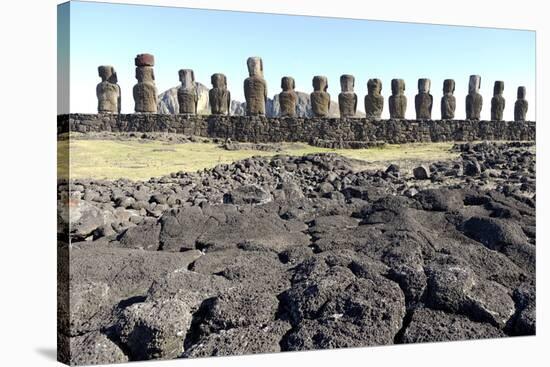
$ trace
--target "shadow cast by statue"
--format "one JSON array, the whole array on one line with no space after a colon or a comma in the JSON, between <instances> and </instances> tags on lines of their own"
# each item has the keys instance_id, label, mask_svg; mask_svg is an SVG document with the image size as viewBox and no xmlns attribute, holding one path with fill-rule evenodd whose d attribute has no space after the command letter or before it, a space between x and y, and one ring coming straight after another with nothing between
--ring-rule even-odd
<instances>
[{"instance_id":1,"label":"shadow cast by statue","mask_svg":"<svg viewBox=\"0 0 550 367\"><path fill-rule=\"evenodd\" d=\"M40 347L42 348L37 348L36 351L38 354L49 360L57 361L57 352L56 348Z\"/></svg>"}]
</instances>

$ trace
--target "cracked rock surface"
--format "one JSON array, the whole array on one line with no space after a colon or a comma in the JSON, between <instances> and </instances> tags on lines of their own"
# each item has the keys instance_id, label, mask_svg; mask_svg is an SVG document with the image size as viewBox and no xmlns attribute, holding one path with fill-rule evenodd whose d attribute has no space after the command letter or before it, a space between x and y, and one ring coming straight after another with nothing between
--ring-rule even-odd
<instances>
[{"instance_id":1,"label":"cracked rock surface","mask_svg":"<svg viewBox=\"0 0 550 367\"><path fill-rule=\"evenodd\" d=\"M297 157L279 155L269 158L255 157L195 173L178 173L144 182L79 180L59 184L59 200L68 199L78 210L70 225L69 263L59 269L70 283L61 283L60 292L70 295L70 311L67 305L60 306L61 347L71 346L71 360L76 364L93 364L165 358L180 358L503 337L535 334L535 233L535 155L531 143L470 143L454 145L461 158L424 166L421 172L403 172L396 164L386 170L356 171L354 161L334 154L319 154Z\"/></svg>"}]
</instances>

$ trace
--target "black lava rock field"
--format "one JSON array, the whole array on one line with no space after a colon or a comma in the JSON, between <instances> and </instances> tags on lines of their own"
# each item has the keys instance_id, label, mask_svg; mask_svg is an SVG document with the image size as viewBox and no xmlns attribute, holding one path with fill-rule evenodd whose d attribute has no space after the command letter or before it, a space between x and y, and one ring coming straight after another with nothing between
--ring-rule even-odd
<instances>
[{"instance_id":1,"label":"black lava rock field","mask_svg":"<svg viewBox=\"0 0 550 367\"><path fill-rule=\"evenodd\" d=\"M58 200L67 202L72 213L59 212L59 250L60 255L59 295L70 303L59 302L59 346L73 364L107 363L164 358L180 358L504 337L535 334L536 197L534 144L528 143L466 143L453 146L461 155L456 160L420 165L413 170L400 169L398 161L383 170L357 170L357 162L334 154L319 154L297 157L279 155L268 158L255 157L195 173L181 172L143 182L129 181L74 180L58 184Z\"/></svg>"}]
</instances>

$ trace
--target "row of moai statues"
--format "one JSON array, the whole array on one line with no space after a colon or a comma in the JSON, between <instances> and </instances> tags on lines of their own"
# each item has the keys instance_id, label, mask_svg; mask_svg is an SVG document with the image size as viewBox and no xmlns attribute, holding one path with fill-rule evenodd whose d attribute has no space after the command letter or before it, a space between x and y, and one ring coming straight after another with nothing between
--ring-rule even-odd
<instances>
[{"instance_id":1,"label":"row of moai statues","mask_svg":"<svg viewBox=\"0 0 550 367\"><path fill-rule=\"evenodd\" d=\"M154 56L150 54L140 54L135 57L136 75L138 81L133 90L136 113L157 113L157 92L153 70ZM264 116L267 99L267 85L263 73L263 60L258 57L250 57L247 61L249 76L244 82L244 91L246 102L246 115L251 116ZM98 112L103 113L120 112L120 88L117 83L116 72L112 66L99 66L98 71L102 81L97 87ZM197 115L198 93L193 69L183 69L178 72L181 85L177 93L180 114ZM228 115L230 111L231 95L227 88L227 79L224 74L216 73L211 76L212 88L209 92L209 99L212 115ZM310 95L312 113L316 117L328 117L331 99L328 91L328 79L324 76L314 76L312 81L313 91ZM341 92L338 97L340 117L356 117L358 98L354 91L355 79L353 75L345 74L340 77ZM365 97L364 102L366 117L372 119L381 119L385 99L381 94L383 82L379 79L369 79L367 83L368 93ZM289 76L284 76L281 80L282 91L279 95L280 117L296 117L296 106L298 98L295 88L295 80ZM416 120L432 118L433 97L430 93L431 85L430 79L422 78L418 80L418 93L415 97ZM401 79L392 79L391 84L392 93L388 102L391 119L404 119L407 108L407 99L405 95L405 81ZM469 90L466 100L466 119L479 120L484 100L479 92L482 77L478 75L471 75L469 81ZM455 80L445 79L443 85L443 96L441 100L441 119L454 119L456 109ZM491 101L491 120L502 121L505 102L503 95L504 82L496 81L494 85L494 95ZM526 88L519 86L514 111L514 121L525 121L529 103L525 100Z\"/></svg>"}]
</instances>

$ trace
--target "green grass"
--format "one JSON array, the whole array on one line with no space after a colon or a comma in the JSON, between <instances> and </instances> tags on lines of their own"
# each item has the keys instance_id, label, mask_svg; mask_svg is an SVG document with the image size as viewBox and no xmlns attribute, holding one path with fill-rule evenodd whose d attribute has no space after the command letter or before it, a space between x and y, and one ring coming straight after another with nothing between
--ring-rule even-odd
<instances>
[{"instance_id":1,"label":"green grass","mask_svg":"<svg viewBox=\"0 0 550 367\"><path fill-rule=\"evenodd\" d=\"M454 158L458 154L448 151L453 143L441 143L388 145L381 147L366 149L332 149L315 147L305 144L283 144L281 152L270 152L254 150L243 150L231 151L225 150L212 143L189 143L177 144L159 141L125 140L82 140L59 140L58 145L58 174L65 177L68 173L67 160L62 158L69 148L70 155L70 178L85 178L108 179L126 178L136 180L145 180L151 177L156 177L179 171L195 171L213 167L218 164L231 162L253 156L269 156L277 154L285 154L298 156L311 153L328 152L337 153L350 158L358 159L360 168L378 168L386 166L390 163L397 163L403 166L407 166L420 162L426 162Z\"/></svg>"}]
</instances>

